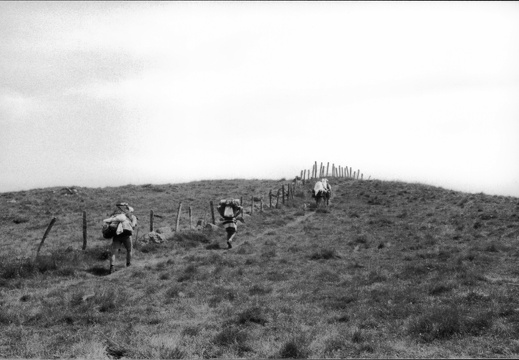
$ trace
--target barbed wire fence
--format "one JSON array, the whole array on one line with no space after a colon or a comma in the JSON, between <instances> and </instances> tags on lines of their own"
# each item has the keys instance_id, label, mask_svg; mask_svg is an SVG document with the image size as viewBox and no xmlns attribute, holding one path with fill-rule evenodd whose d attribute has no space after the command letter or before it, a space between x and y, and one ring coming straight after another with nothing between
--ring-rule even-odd
<instances>
[{"instance_id":1,"label":"barbed wire fence","mask_svg":"<svg viewBox=\"0 0 519 360\"><path fill-rule=\"evenodd\" d=\"M359 170L353 171L352 167L344 166L337 166L334 164L320 162L320 167L316 160L311 169L304 169L292 180L288 180L283 179L281 186L270 190L265 196L257 194L245 197L248 203L244 203L244 197L240 196L240 204L243 208L245 214L252 216L257 212L261 213L268 209L278 209L294 200L295 196L306 197L305 186L309 182L323 178L339 178L355 180L364 180L364 174ZM208 204L208 209L197 212L204 214L194 220L193 216L194 212L192 206L187 206L188 226L181 227L181 223L183 207L183 201L179 202L175 218L174 226L156 226L158 221L167 221L168 217L158 214L152 209L149 212L149 230L148 234L162 228L169 228L172 232L177 233L183 231L200 231L206 229L214 230L218 224L215 214L215 202L211 199ZM83 233L82 240L82 250L86 250L88 242L87 211L83 211L81 216ZM43 244L57 218L53 218L46 231L39 245L37 253L38 254ZM138 227L135 234L135 240L139 240L139 229ZM96 234L101 232L96 229ZM209 213L211 217L207 219ZM265 197L268 201L264 202Z\"/></svg>"}]
</instances>

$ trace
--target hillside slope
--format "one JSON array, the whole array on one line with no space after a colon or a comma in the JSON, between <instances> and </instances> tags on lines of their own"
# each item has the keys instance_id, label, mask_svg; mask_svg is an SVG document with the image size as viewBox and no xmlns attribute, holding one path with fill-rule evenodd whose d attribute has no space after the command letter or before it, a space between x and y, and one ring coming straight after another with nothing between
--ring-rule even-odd
<instances>
[{"instance_id":1,"label":"hillside slope","mask_svg":"<svg viewBox=\"0 0 519 360\"><path fill-rule=\"evenodd\" d=\"M179 358L249 357L253 358L282 357L517 357L519 350L518 268L519 202L517 198L461 193L424 185L393 182L332 179L334 193L329 208L304 210L303 203L310 203L309 185L286 204L246 216L246 223L239 228L235 249L217 249L225 236L224 231L189 231L187 217L183 212L181 231L162 244L136 244L134 267L122 268L124 253L118 254L118 272L106 275L108 242L100 237L99 224L117 201L126 201L134 206L141 222L139 238L149 227L149 210L164 217L155 226L173 226L179 202L191 207L196 216L210 218L208 203L222 198L260 196L279 188L283 182L268 180L205 181L186 184L134 186L99 189L77 188L78 193L66 195L56 188L1 194L2 265L0 271L0 357ZM51 217L58 217L37 263L26 258L33 255ZM89 223L89 247L81 251L82 210L87 211Z\"/></svg>"}]
</instances>

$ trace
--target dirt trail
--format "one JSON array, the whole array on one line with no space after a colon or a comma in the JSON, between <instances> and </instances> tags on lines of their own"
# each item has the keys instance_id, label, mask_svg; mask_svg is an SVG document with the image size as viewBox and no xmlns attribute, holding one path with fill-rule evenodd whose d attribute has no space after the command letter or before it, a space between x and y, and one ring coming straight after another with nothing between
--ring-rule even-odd
<instances>
[{"instance_id":1,"label":"dirt trail","mask_svg":"<svg viewBox=\"0 0 519 360\"><path fill-rule=\"evenodd\" d=\"M140 259L136 259L135 257L131 267L134 268L143 268L147 266L153 266L161 262L167 260L163 257L154 257L156 258ZM294 220L284 225L282 228L290 228L296 226L307 219L315 214L315 211L306 210L304 215L298 217ZM221 250L225 250L224 254L228 252L232 253L243 244L244 240L240 240L233 244L233 248L229 250L223 249ZM264 236L273 229L267 229L256 235L251 240L255 240ZM119 267L115 274L112 274L112 276L120 273L124 273L124 267ZM215 251L211 250L199 249L205 251Z\"/></svg>"}]
</instances>

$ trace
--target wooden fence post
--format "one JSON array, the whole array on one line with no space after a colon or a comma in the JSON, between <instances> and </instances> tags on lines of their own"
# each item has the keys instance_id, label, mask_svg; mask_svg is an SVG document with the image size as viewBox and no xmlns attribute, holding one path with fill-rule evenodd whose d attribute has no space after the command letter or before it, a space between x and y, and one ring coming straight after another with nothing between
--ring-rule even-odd
<instances>
[{"instance_id":1,"label":"wooden fence post","mask_svg":"<svg viewBox=\"0 0 519 360\"><path fill-rule=\"evenodd\" d=\"M285 204L285 186L283 183L282 188L282 204Z\"/></svg>"},{"instance_id":2,"label":"wooden fence post","mask_svg":"<svg viewBox=\"0 0 519 360\"><path fill-rule=\"evenodd\" d=\"M251 196L251 216L253 215L254 209L254 196Z\"/></svg>"},{"instance_id":3,"label":"wooden fence post","mask_svg":"<svg viewBox=\"0 0 519 360\"><path fill-rule=\"evenodd\" d=\"M351 178L353 176L352 167L349 167L349 172Z\"/></svg>"},{"instance_id":4,"label":"wooden fence post","mask_svg":"<svg viewBox=\"0 0 519 360\"><path fill-rule=\"evenodd\" d=\"M361 175L361 180L363 180L363 172Z\"/></svg>"},{"instance_id":5,"label":"wooden fence post","mask_svg":"<svg viewBox=\"0 0 519 360\"><path fill-rule=\"evenodd\" d=\"M243 196L241 196L240 199L240 206L244 207L242 206L244 206L243 200Z\"/></svg>"},{"instance_id":6,"label":"wooden fence post","mask_svg":"<svg viewBox=\"0 0 519 360\"><path fill-rule=\"evenodd\" d=\"M153 210L150 210L150 232L153 232L153 228L154 214Z\"/></svg>"},{"instance_id":7,"label":"wooden fence post","mask_svg":"<svg viewBox=\"0 0 519 360\"><path fill-rule=\"evenodd\" d=\"M302 179L302 184L305 185L306 171L306 170L305 168Z\"/></svg>"},{"instance_id":8,"label":"wooden fence post","mask_svg":"<svg viewBox=\"0 0 519 360\"><path fill-rule=\"evenodd\" d=\"M357 179L359 179L360 173L360 169L358 169L357 172Z\"/></svg>"},{"instance_id":9,"label":"wooden fence post","mask_svg":"<svg viewBox=\"0 0 519 360\"><path fill-rule=\"evenodd\" d=\"M40 243L38 247L35 259L37 259L39 255L39 253L44 242L53 226L56 221L56 218L52 218L52 219L48 226Z\"/></svg>"},{"instance_id":10,"label":"wooden fence post","mask_svg":"<svg viewBox=\"0 0 519 360\"><path fill-rule=\"evenodd\" d=\"M179 205L177 213L176 223L175 232L178 232L179 228L180 216L181 214L182 202L180 202Z\"/></svg>"},{"instance_id":11,"label":"wooden fence post","mask_svg":"<svg viewBox=\"0 0 519 360\"><path fill-rule=\"evenodd\" d=\"M279 201L280 189L278 189L276 197L276 208L278 208Z\"/></svg>"},{"instance_id":12,"label":"wooden fence post","mask_svg":"<svg viewBox=\"0 0 519 360\"><path fill-rule=\"evenodd\" d=\"M272 190L269 190L269 208L272 208Z\"/></svg>"},{"instance_id":13,"label":"wooden fence post","mask_svg":"<svg viewBox=\"0 0 519 360\"><path fill-rule=\"evenodd\" d=\"M83 211L83 245L82 250L86 250L87 244L87 222L86 211Z\"/></svg>"},{"instance_id":14,"label":"wooden fence post","mask_svg":"<svg viewBox=\"0 0 519 360\"><path fill-rule=\"evenodd\" d=\"M217 224L215 224L215 220L214 207L212 199L210 202L210 206L212 219L212 224L215 225Z\"/></svg>"},{"instance_id":15,"label":"wooden fence post","mask_svg":"<svg viewBox=\"0 0 519 360\"><path fill-rule=\"evenodd\" d=\"M192 223L192 209L190 205L188 209L189 214L190 230L194 229L193 228Z\"/></svg>"},{"instance_id":16,"label":"wooden fence post","mask_svg":"<svg viewBox=\"0 0 519 360\"><path fill-rule=\"evenodd\" d=\"M327 163L326 172L326 177L330 176L328 175L329 173L329 162Z\"/></svg>"},{"instance_id":17,"label":"wooden fence post","mask_svg":"<svg viewBox=\"0 0 519 360\"><path fill-rule=\"evenodd\" d=\"M263 212L263 200L261 197L260 202L260 212Z\"/></svg>"}]
</instances>

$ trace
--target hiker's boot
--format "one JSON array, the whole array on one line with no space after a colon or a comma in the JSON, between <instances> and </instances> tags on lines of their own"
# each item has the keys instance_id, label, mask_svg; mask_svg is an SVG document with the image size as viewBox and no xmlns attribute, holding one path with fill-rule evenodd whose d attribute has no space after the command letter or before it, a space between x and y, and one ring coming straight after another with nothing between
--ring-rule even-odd
<instances>
[{"instance_id":1,"label":"hiker's boot","mask_svg":"<svg viewBox=\"0 0 519 360\"><path fill-rule=\"evenodd\" d=\"M115 270L114 265L110 265L109 273L112 274L116 271Z\"/></svg>"},{"instance_id":2,"label":"hiker's boot","mask_svg":"<svg viewBox=\"0 0 519 360\"><path fill-rule=\"evenodd\" d=\"M229 242L227 242L228 248L229 249L233 248L232 247L231 243Z\"/></svg>"}]
</instances>

